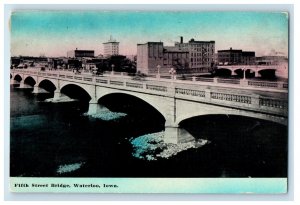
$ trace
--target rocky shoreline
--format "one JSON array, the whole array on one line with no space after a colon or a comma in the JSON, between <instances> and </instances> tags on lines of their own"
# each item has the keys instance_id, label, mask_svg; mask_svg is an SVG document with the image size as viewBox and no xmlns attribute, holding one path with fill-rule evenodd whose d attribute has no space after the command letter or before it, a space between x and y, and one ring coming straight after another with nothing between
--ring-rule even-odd
<instances>
[{"instance_id":1,"label":"rocky shoreline","mask_svg":"<svg viewBox=\"0 0 300 205\"><path fill-rule=\"evenodd\" d=\"M150 161L152 160L156 160L160 158L165 158L167 159L178 154L179 153L185 150L193 148L198 148L203 146L206 144L211 143L207 140L200 139L195 142L189 142L177 144L166 143L165 144L163 140L164 134L163 130L162 132L148 134L135 138L131 138L130 141L133 147L133 151L132 155L137 158L146 160Z\"/></svg>"}]
</instances>

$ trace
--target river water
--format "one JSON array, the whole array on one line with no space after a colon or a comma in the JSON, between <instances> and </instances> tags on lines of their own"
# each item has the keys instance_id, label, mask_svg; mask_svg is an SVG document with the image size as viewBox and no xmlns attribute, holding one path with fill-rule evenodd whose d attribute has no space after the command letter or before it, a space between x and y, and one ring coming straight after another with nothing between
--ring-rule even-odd
<instances>
[{"instance_id":1,"label":"river water","mask_svg":"<svg viewBox=\"0 0 300 205\"><path fill-rule=\"evenodd\" d=\"M185 121L182 125L194 135L209 140L210 143L198 148L192 148L181 152L167 159L161 158L150 161L133 157L133 147L129 140L145 134L163 131L163 125L159 120L151 119L146 119L142 122L131 113L119 119L107 121L84 115L88 108L88 104L83 102L47 103L43 101L52 94L32 94L32 89L20 89L11 87L10 148L10 175L22 177L287 177L287 127L274 123L254 119L235 116L204 116Z\"/></svg>"}]
</instances>

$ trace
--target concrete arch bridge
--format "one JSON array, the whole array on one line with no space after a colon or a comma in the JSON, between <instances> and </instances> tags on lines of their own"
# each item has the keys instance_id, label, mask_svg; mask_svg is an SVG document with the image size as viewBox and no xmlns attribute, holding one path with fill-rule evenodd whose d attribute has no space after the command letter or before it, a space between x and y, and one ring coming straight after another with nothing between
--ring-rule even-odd
<instances>
[{"instance_id":1,"label":"concrete arch bridge","mask_svg":"<svg viewBox=\"0 0 300 205\"><path fill-rule=\"evenodd\" d=\"M101 108L97 100L111 94L123 94L133 96L155 108L165 119L165 142L172 143L179 143L194 140L193 136L189 134L186 130L180 127L180 123L185 120L196 116L220 114L244 116L249 117L266 120L282 124L287 125L288 114L287 89L259 87L252 87L246 88L235 84L231 85L219 83L215 84L211 82L191 81L188 82L179 80L147 78L144 80L134 80L129 76L121 75L106 75L102 76L80 75L73 74L72 72L43 72L20 69L11 70L11 79L12 83L20 83L20 87L32 86L34 88L33 92L39 93L42 84L48 84L49 91L54 93L54 99L59 99L61 96L61 90L68 85L76 85L86 92L89 97L89 114L96 114Z\"/></svg>"},{"instance_id":2,"label":"concrete arch bridge","mask_svg":"<svg viewBox=\"0 0 300 205\"><path fill-rule=\"evenodd\" d=\"M247 76L248 73L254 73L254 76L257 77L261 77L263 72L266 72L273 73L274 77L276 73L278 70L283 69L282 66L272 65L219 65L218 68L218 70L222 70L221 69L230 71L231 76L233 76L239 73L242 73L244 76L245 72Z\"/></svg>"}]
</instances>

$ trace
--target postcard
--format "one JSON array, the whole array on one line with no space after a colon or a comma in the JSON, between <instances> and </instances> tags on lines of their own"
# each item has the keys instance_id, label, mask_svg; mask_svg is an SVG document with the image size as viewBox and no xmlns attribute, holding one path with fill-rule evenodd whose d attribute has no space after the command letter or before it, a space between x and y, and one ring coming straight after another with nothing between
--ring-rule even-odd
<instances>
[{"instance_id":1,"label":"postcard","mask_svg":"<svg viewBox=\"0 0 300 205\"><path fill-rule=\"evenodd\" d=\"M252 11L168 11L38 10L14 10L10 17L10 80L10 188L11 192L114 193L245 193L273 194L287 193L288 181L288 119L289 13L285 11L272 12Z\"/></svg>"}]
</instances>

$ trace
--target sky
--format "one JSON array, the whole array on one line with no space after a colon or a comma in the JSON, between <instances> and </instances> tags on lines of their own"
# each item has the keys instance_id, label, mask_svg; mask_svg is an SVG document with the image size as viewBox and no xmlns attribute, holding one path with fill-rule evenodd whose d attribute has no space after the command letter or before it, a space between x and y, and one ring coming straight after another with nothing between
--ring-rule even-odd
<instances>
[{"instance_id":1,"label":"sky","mask_svg":"<svg viewBox=\"0 0 300 205\"><path fill-rule=\"evenodd\" d=\"M230 48L256 52L256 56L271 55L276 51L288 56L288 13L276 12L206 12L146 11L64 11L43 11L16 11L11 14L10 24L11 40L11 55L16 56L20 55L35 56L45 55L51 57L62 56L66 56L67 51L77 49L95 50L95 55L103 54L103 42L109 41L110 35L120 43L120 54L125 55L136 55L137 44L152 41L157 42L161 41L167 46L171 46L180 40L182 35L185 43L192 38L201 41L215 40L216 51Z\"/></svg>"}]
</instances>

